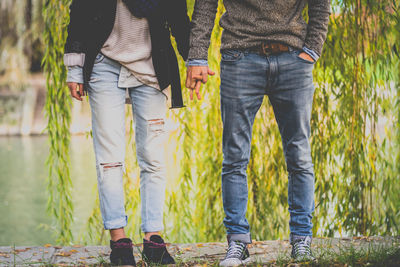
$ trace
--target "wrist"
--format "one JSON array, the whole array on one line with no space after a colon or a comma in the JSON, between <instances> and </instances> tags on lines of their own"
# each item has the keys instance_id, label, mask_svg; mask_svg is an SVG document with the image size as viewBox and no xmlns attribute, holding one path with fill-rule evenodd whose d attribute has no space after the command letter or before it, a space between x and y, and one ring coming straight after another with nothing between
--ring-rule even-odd
<instances>
[{"instance_id":1,"label":"wrist","mask_svg":"<svg viewBox=\"0 0 400 267\"><path fill-rule=\"evenodd\" d=\"M302 49L304 53L305 53L312 58L315 63L319 58L318 54L312 49L309 48L305 46L303 46L303 49Z\"/></svg>"},{"instance_id":2,"label":"wrist","mask_svg":"<svg viewBox=\"0 0 400 267\"><path fill-rule=\"evenodd\" d=\"M190 59L186 62L186 66L188 67L193 66L204 66L208 67L208 61L204 59Z\"/></svg>"}]
</instances>

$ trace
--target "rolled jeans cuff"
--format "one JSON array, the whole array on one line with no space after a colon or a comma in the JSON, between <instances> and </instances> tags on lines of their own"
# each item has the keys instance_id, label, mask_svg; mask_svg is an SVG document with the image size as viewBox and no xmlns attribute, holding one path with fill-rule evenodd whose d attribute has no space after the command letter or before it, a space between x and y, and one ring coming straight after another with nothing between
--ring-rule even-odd
<instances>
[{"instance_id":1,"label":"rolled jeans cuff","mask_svg":"<svg viewBox=\"0 0 400 267\"><path fill-rule=\"evenodd\" d=\"M79 66L71 66L69 67L68 68L67 77L66 81L69 82L79 83L82 84L84 83L83 72L83 68Z\"/></svg>"},{"instance_id":2,"label":"rolled jeans cuff","mask_svg":"<svg viewBox=\"0 0 400 267\"><path fill-rule=\"evenodd\" d=\"M230 243L230 241L239 241L246 244L250 244L252 243L251 234L249 233L245 233L247 234L228 234L227 237L228 243Z\"/></svg>"},{"instance_id":3,"label":"rolled jeans cuff","mask_svg":"<svg viewBox=\"0 0 400 267\"><path fill-rule=\"evenodd\" d=\"M162 221L162 217L160 220L150 221L143 221L141 226L142 230L142 232L146 233L155 232L160 232L164 230L164 227Z\"/></svg>"},{"instance_id":4,"label":"rolled jeans cuff","mask_svg":"<svg viewBox=\"0 0 400 267\"><path fill-rule=\"evenodd\" d=\"M105 231L106 230L115 229L124 228L127 224L127 216L117 219L115 219L111 221L103 222Z\"/></svg>"}]
</instances>

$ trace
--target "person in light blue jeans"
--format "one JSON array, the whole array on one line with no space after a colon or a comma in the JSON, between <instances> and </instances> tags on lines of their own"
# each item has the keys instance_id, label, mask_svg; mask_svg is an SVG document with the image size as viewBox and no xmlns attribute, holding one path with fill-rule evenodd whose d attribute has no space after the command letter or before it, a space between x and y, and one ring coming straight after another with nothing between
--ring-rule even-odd
<instances>
[{"instance_id":1,"label":"person in light blue jeans","mask_svg":"<svg viewBox=\"0 0 400 267\"><path fill-rule=\"evenodd\" d=\"M177 54L170 40L173 35L177 51L184 60L188 59L190 22L187 12L186 0L72 0L70 7L70 19L67 29L68 33L64 49L64 64L68 69L67 83L72 97L80 101L88 94L92 113L92 128L97 170L101 212L105 229L110 231L110 261L112 265L136 266L132 240L126 236L124 228L127 224L124 203L123 177L125 156L125 99L127 93L131 99L135 123L135 135L137 157L140 169L140 183L142 231L144 235L142 257L148 264L175 264L174 260L167 250L166 244L161 236L163 228L163 211L166 180L166 167L164 155L166 139L165 119L167 111L167 94L171 109L184 107L182 97L179 66L177 60Z\"/></svg>"},{"instance_id":2,"label":"person in light blue jeans","mask_svg":"<svg viewBox=\"0 0 400 267\"><path fill-rule=\"evenodd\" d=\"M143 232L160 232L163 228L163 212L166 172L165 159L162 148L166 140L167 133L164 127L167 107L167 96L158 89L142 84L129 72L116 61L99 54L95 61L88 89L88 93L92 116L92 130L98 177L100 204L105 229L116 229L126 226L127 222L124 205L123 184L123 176L125 156L125 113L126 89L131 99L135 125L135 134L137 157L141 173L140 187L142 208L141 213L142 223L141 227ZM82 74L81 67L70 67L67 81L79 81Z\"/></svg>"},{"instance_id":3,"label":"person in light blue jeans","mask_svg":"<svg viewBox=\"0 0 400 267\"><path fill-rule=\"evenodd\" d=\"M88 88L88 93L92 116L92 130L98 177L100 204L105 229L117 229L125 226L128 218L125 214L122 173L125 159L125 112L126 90L128 90L131 99L135 126L135 134L137 157L140 169L141 215L142 222L141 227L143 232L157 232L163 230L163 212L165 189L166 170L164 153L162 148L166 140L167 132L164 128L167 105L167 99L165 94L159 90L141 83L134 79L130 72L121 70L121 65L99 53L95 62ZM122 168L110 168L116 165Z\"/></svg>"},{"instance_id":4,"label":"person in light blue jeans","mask_svg":"<svg viewBox=\"0 0 400 267\"><path fill-rule=\"evenodd\" d=\"M131 100L135 125L135 134L137 158L140 169L141 227L143 233L160 233L163 229L163 209L165 196L166 176L166 168L165 157L163 148L168 134L165 128L165 124L167 105L167 97L162 91L139 82L127 69L122 67L118 62L106 57L100 53L96 58L88 87L89 102L91 107L92 123L92 131L96 163L100 206L105 230L122 229L128 224L125 209L123 178L125 155L125 114L126 90ZM80 67L69 67L67 81L75 81L80 82L82 71ZM164 248L163 254L157 261L166 261L167 253ZM174 260L168 255L171 264ZM145 246L149 241L144 239Z\"/></svg>"}]
</instances>

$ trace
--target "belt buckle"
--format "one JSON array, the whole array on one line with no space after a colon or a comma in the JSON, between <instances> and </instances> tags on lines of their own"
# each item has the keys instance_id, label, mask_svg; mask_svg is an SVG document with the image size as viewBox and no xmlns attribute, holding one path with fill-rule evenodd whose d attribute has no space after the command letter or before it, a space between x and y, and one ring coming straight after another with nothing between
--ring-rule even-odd
<instances>
[{"instance_id":1,"label":"belt buckle","mask_svg":"<svg viewBox=\"0 0 400 267\"><path fill-rule=\"evenodd\" d=\"M267 46L269 43L262 42L261 45L261 51L263 55L268 56L272 55L272 54L271 50Z\"/></svg>"},{"instance_id":2,"label":"belt buckle","mask_svg":"<svg viewBox=\"0 0 400 267\"><path fill-rule=\"evenodd\" d=\"M275 43L267 42L263 42L261 45L262 49L262 53L267 56L275 55L281 53L279 46Z\"/></svg>"}]
</instances>

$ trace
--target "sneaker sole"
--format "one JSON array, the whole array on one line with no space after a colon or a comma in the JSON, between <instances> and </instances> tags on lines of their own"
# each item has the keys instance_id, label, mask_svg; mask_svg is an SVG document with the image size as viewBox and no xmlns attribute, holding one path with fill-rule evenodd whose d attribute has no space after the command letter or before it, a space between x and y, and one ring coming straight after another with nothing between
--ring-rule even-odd
<instances>
[{"instance_id":1,"label":"sneaker sole","mask_svg":"<svg viewBox=\"0 0 400 267\"><path fill-rule=\"evenodd\" d=\"M232 261L226 262L224 265L223 261L219 263L219 266L224 267L234 267L239 266L246 265L250 262L251 258L252 257L249 257L244 260L236 260L232 259Z\"/></svg>"}]
</instances>

